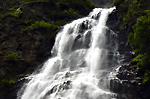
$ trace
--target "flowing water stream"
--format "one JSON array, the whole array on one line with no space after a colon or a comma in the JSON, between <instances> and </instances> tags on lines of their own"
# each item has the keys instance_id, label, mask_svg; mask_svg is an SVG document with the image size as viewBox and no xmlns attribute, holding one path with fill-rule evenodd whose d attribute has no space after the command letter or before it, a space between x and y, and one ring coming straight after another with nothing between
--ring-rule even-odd
<instances>
[{"instance_id":1,"label":"flowing water stream","mask_svg":"<svg viewBox=\"0 0 150 99\"><path fill-rule=\"evenodd\" d=\"M26 77L30 79L28 83L25 83L21 90L18 93L18 99L116 99L117 95L109 90L110 81L111 77L111 72L115 66L119 64L117 48L117 34L116 34L106 26L107 19L109 14L115 9L115 7L107 9L96 8L86 17L76 20L71 23L65 25L61 31L57 34L56 38L55 43L51 52L53 56L45 62L39 73L34 73L28 77Z\"/></svg>"}]
</instances>

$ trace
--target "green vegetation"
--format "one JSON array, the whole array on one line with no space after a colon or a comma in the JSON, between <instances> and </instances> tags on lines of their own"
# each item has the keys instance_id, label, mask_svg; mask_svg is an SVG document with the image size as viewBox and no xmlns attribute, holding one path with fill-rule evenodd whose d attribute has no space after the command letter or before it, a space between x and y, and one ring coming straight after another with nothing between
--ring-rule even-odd
<instances>
[{"instance_id":1,"label":"green vegetation","mask_svg":"<svg viewBox=\"0 0 150 99\"><path fill-rule=\"evenodd\" d=\"M143 71L144 74L143 79L144 82L149 81L150 81L150 51L149 53L150 49L150 16L148 15L144 16L139 17L135 25L133 26L134 34L132 33L131 32L129 36L128 36L130 44L134 52L138 55L137 57L141 56L143 57L138 58L137 63L137 68L138 66L140 70Z\"/></svg>"},{"instance_id":2,"label":"green vegetation","mask_svg":"<svg viewBox=\"0 0 150 99\"><path fill-rule=\"evenodd\" d=\"M39 30L43 29L43 31L48 31L46 32L53 31L54 32L57 28L57 26L53 24L51 24L42 20L43 21L35 21L35 23L34 23L29 26L27 26L24 30L23 28L21 32L23 32L28 30L41 29Z\"/></svg>"},{"instance_id":3,"label":"green vegetation","mask_svg":"<svg viewBox=\"0 0 150 99\"><path fill-rule=\"evenodd\" d=\"M18 17L22 14L20 13L24 13L18 8L12 15L16 17Z\"/></svg>"},{"instance_id":4,"label":"green vegetation","mask_svg":"<svg viewBox=\"0 0 150 99\"><path fill-rule=\"evenodd\" d=\"M132 33L130 33L129 38L130 43L133 50L135 52L138 54L144 54L146 51L146 53L150 51L150 16L148 15L144 16L139 17L135 25L133 26L134 34Z\"/></svg>"},{"instance_id":5,"label":"green vegetation","mask_svg":"<svg viewBox=\"0 0 150 99\"><path fill-rule=\"evenodd\" d=\"M11 53L9 53L6 57L5 55L6 60L7 60L10 61L8 60L13 61L11 60L17 61L18 59L18 54L15 52Z\"/></svg>"},{"instance_id":6,"label":"green vegetation","mask_svg":"<svg viewBox=\"0 0 150 99\"><path fill-rule=\"evenodd\" d=\"M126 32L130 32L128 38L130 44L133 51L135 52L136 56L131 62L132 63L134 63L134 66L131 67L137 67L137 69L139 69L140 74L139 74L143 80L144 84L145 83L150 81L150 45L150 5L149 7L150 1L148 0L114 0L114 6L115 4L118 9L117 10L118 16L123 23L121 27L121 29L124 29L128 31Z\"/></svg>"}]
</instances>

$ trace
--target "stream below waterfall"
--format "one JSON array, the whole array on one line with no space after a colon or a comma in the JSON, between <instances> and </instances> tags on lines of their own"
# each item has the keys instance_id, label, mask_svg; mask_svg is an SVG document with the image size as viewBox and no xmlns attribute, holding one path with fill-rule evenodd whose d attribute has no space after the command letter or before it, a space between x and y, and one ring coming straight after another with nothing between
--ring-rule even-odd
<instances>
[{"instance_id":1,"label":"stream below waterfall","mask_svg":"<svg viewBox=\"0 0 150 99\"><path fill-rule=\"evenodd\" d=\"M96 8L86 17L75 20L70 23L63 26L62 30L57 34L53 48L51 52L52 53L52 57L48 59L38 73L34 73L25 79L31 79L26 83L22 87L18 93L18 99L117 99L117 94L110 91L109 86L110 88L110 80L113 75L112 74L113 69L120 64L119 57L117 38L117 34L107 27L106 24L108 17L108 15L112 13L115 7L113 7L108 9L104 8Z\"/></svg>"}]
</instances>

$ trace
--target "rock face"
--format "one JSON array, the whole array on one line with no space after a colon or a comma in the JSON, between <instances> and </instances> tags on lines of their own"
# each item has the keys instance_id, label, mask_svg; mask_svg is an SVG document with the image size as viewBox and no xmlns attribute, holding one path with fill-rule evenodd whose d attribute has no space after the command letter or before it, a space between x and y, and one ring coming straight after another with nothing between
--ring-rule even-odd
<instances>
[{"instance_id":1,"label":"rock face","mask_svg":"<svg viewBox=\"0 0 150 99\"><path fill-rule=\"evenodd\" d=\"M132 54L130 45L129 44L127 36L128 38L128 34L129 34L127 29L121 30L120 29L121 21L119 20L116 12L112 12L114 13L110 14L107 22L107 26L118 35L118 45L119 43L118 47L118 51L120 54L120 58L121 60L122 58L121 63L125 64L123 63L127 63L132 60L135 56Z\"/></svg>"},{"instance_id":2,"label":"rock face","mask_svg":"<svg viewBox=\"0 0 150 99\"><path fill-rule=\"evenodd\" d=\"M121 25L121 21L118 19L117 14L115 11L114 13L110 14L107 22L107 26L116 33L117 33L118 37L118 41L119 45L118 46L118 50L120 54L120 59L122 59L120 63L122 64L126 64L127 65L122 65L116 69L115 74L115 78L110 80L110 90L113 92L117 93L118 95L117 99L149 99L150 95L147 93L150 93L150 88L149 90L150 85L148 84L142 84L142 80L138 77L139 73L137 69L138 68L130 68L132 67L129 67L133 65L128 63L135 57L134 54L132 54L130 46L128 42L128 38L127 37L130 31L126 28L124 30L120 30L119 26Z\"/></svg>"}]
</instances>

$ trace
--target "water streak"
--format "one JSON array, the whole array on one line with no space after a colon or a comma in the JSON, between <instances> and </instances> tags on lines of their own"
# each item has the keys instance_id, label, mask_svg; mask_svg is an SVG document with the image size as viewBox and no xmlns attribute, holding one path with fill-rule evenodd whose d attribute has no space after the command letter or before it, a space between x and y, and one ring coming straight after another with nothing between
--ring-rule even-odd
<instances>
[{"instance_id":1,"label":"water streak","mask_svg":"<svg viewBox=\"0 0 150 99\"><path fill-rule=\"evenodd\" d=\"M18 93L18 99L111 99L115 99L116 94L109 91L109 75L114 66L118 65L117 50L117 43L116 41L117 35L105 25L109 14L115 9L115 7L107 9L95 8L88 16L74 21L64 26L62 30L58 34L54 46L52 50L53 57L46 61L42 69L41 69L40 73L31 75L31 76L27 77L32 79L27 83L22 88Z\"/></svg>"}]
</instances>

